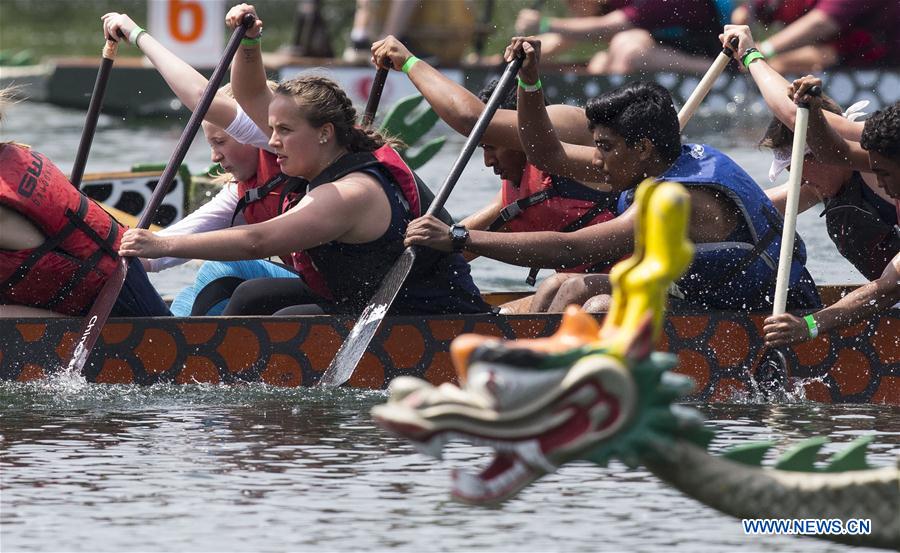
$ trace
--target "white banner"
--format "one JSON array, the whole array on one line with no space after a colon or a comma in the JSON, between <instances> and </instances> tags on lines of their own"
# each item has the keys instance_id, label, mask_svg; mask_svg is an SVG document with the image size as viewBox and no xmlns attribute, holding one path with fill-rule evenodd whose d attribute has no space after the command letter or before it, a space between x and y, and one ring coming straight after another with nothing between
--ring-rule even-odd
<instances>
[{"instance_id":1,"label":"white banner","mask_svg":"<svg viewBox=\"0 0 900 553\"><path fill-rule=\"evenodd\" d=\"M161 43L179 57L195 67L208 68L214 67L220 58L224 47L224 37L226 30L224 21L225 9L224 0L148 0L148 31Z\"/></svg>"}]
</instances>

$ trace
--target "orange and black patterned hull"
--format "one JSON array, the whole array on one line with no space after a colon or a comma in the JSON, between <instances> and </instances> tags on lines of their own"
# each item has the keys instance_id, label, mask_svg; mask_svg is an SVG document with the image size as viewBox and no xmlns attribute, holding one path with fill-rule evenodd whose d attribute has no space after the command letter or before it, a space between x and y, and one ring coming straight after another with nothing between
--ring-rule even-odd
<instances>
[{"instance_id":1,"label":"orange and black patterned hull","mask_svg":"<svg viewBox=\"0 0 900 553\"><path fill-rule=\"evenodd\" d=\"M254 317L238 318L175 318L113 319L106 325L84 371L87 381L101 383L220 383L263 382L277 386L310 386L316 383L354 321L326 316L289 318ZM792 381L802 386L807 399L824 402L900 404L900 310L893 310L879 317L799 345L788 351ZM448 351L451 340L465 331L516 339L548 335L559 325L559 316L534 314L424 317L388 317L348 385L365 388L383 388L397 375L414 375L436 384L454 379ZM719 313L669 316L660 349L677 353L680 359L679 371L693 378L698 384L693 400L723 402L752 390L747 368L755 365L763 351L760 333L763 316ZM8 381L32 381L63 369L81 325L80 319L0 319L0 379Z\"/></svg>"}]
</instances>

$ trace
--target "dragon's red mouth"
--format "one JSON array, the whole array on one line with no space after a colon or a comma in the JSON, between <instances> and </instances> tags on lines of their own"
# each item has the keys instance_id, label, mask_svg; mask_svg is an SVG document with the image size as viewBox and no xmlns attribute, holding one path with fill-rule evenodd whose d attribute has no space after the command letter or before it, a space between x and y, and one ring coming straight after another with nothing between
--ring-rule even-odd
<instances>
[{"instance_id":1,"label":"dragon's red mouth","mask_svg":"<svg viewBox=\"0 0 900 553\"><path fill-rule=\"evenodd\" d=\"M532 482L543 476L547 472L535 468L526 463L518 454L511 452L498 452L488 466L478 474L456 469L452 471L452 496L459 501L472 504L489 504L501 502L517 493Z\"/></svg>"}]
</instances>

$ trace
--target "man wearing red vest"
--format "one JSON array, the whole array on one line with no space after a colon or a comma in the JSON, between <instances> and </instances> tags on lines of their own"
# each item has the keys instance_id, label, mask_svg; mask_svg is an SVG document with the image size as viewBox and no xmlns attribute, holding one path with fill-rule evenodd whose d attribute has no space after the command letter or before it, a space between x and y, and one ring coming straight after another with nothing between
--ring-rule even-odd
<instances>
[{"instance_id":1,"label":"man wearing red vest","mask_svg":"<svg viewBox=\"0 0 900 553\"><path fill-rule=\"evenodd\" d=\"M553 175L539 169L529 162L523 150L516 127L516 91L512 90L503 100L486 131L483 140L484 164L502 179L501 190L492 202L459 223L468 230L500 230L514 232L557 231L571 232L590 225L606 221L614 217L615 199L605 191L605 186L582 183L562 175ZM377 61L388 60L394 69L403 69L437 114L457 132L468 136L474 123L497 84L495 80L476 96L416 57L396 38L389 37L372 45L373 55ZM546 310L559 287L570 275L608 271L609 265L587 264L558 270L559 274L543 282L533 300L511 309ZM556 105L547 107L560 129L570 140L593 144L584 122L584 110L573 106ZM538 269L532 269L526 281L533 286Z\"/></svg>"}]
</instances>

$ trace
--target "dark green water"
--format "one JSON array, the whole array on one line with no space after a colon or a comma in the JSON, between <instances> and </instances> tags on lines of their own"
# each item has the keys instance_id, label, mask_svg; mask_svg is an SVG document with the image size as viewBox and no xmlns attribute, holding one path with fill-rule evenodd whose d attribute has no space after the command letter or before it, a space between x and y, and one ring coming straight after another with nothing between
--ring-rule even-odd
<instances>
[{"instance_id":1,"label":"dark green water","mask_svg":"<svg viewBox=\"0 0 900 553\"><path fill-rule=\"evenodd\" d=\"M373 405L385 400L381 393L273 389L264 387L157 386L148 388L53 382L38 384L0 384L0 524L3 551L324 551L395 550L576 551L842 551L843 547L812 539L744 536L739 521L723 516L669 489L643 470L629 470L617 462L605 469L585 464L572 464L528 488L519 498L493 509L467 507L449 500L450 468L474 469L487 463L487 449L451 443L444 462L433 461L373 425L368 413ZM829 453L860 435L875 435L870 457L872 464L889 465L900 455L900 407L795 405L699 405L717 434L712 450L752 440L774 439L783 446L809 436L830 436Z\"/></svg>"}]
</instances>

